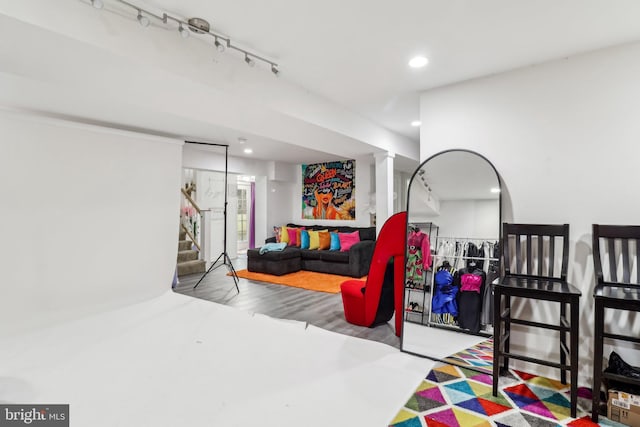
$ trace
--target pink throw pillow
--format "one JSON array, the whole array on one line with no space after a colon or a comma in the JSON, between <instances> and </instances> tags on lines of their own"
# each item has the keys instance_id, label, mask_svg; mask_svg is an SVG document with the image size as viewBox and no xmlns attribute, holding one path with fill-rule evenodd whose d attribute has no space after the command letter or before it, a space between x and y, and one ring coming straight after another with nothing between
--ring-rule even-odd
<instances>
[{"instance_id":1,"label":"pink throw pillow","mask_svg":"<svg viewBox=\"0 0 640 427\"><path fill-rule=\"evenodd\" d=\"M287 231L289 239L288 245L291 246L296 246L298 245L297 238L297 229L295 228L287 228Z\"/></svg>"},{"instance_id":2,"label":"pink throw pillow","mask_svg":"<svg viewBox=\"0 0 640 427\"><path fill-rule=\"evenodd\" d=\"M356 243L360 242L359 231L356 231L351 233L338 233L340 244L340 251L343 252L347 251Z\"/></svg>"}]
</instances>

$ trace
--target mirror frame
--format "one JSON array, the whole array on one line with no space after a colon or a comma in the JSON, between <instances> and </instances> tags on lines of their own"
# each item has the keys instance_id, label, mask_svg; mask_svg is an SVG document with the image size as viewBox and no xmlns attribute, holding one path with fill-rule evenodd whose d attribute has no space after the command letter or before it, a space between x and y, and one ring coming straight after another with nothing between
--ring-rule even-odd
<instances>
[{"instance_id":1,"label":"mirror frame","mask_svg":"<svg viewBox=\"0 0 640 427\"><path fill-rule=\"evenodd\" d=\"M414 171L408 184L406 204L407 220L405 227L406 231L410 222L409 213L409 208L411 201L411 189L418 172L431 160L439 156L456 152L472 154L485 161L494 171L500 191L498 197L499 208L498 211L498 234L497 238L501 243L502 237L502 212L503 208L502 201L503 186L499 173L491 161L481 154L472 150L464 149L449 149L438 152L432 155L422 162ZM400 351L406 353L444 363L444 359L417 353L410 351L404 349L405 319L404 307L406 306L408 296L404 289L404 285L406 281L407 272L405 267L403 278L403 312L402 327L400 339ZM461 329L460 331L451 330L455 333L469 334L479 336L493 337L493 333L489 335L485 334L475 333ZM405 258L405 264L408 257L408 234L405 230L404 242ZM502 277L502 261L500 258L499 269L500 273L498 277ZM472 367L465 366L464 369L477 370ZM423 327L432 327L426 323Z\"/></svg>"}]
</instances>

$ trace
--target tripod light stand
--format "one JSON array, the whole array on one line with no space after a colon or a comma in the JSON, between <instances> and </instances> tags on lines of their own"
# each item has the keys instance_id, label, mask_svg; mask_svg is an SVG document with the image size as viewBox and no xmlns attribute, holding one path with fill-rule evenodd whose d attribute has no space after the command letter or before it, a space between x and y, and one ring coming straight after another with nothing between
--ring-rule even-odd
<instances>
[{"instance_id":1,"label":"tripod light stand","mask_svg":"<svg viewBox=\"0 0 640 427\"><path fill-rule=\"evenodd\" d=\"M228 188L227 184L228 176L228 152L229 146L225 144L208 143L188 141L185 143L214 146L221 146L225 147L225 163L224 186L224 205L223 214L224 220L223 243L223 251L211 265L209 268L198 281L195 285L193 289L197 288L207 274L223 265L226 266L234 281L237 292L239 293L238 281L238 277L227 251L227 207L228 203L227 198Z\"/></svg>"}]
</instances>

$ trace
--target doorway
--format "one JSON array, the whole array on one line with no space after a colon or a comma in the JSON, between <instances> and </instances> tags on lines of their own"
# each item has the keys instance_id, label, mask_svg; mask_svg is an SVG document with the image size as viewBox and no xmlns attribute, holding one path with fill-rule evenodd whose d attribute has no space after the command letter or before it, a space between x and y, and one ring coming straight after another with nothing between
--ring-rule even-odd
<instances>
[{"instance_id":1,"label":"doorway","mask_svg":"<svg viewBox=\"0 0 640 427\"><path fill-rule=\"evenodd\" d=\"M249 176L239 175L237 178L237 213L236 217L237 229L237 246L238 254L242 255L246 254L246 250L255 246L255 222L254 218L255 182L255 176Z\"/></svg>"}]
</instances>

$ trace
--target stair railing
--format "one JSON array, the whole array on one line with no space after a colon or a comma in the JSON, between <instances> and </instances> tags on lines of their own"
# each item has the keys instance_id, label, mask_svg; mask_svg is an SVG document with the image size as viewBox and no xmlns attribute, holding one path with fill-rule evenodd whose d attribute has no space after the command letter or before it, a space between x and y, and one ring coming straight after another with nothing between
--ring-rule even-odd
<instances>
[{"instance_id":1,"label":"stair railing","mask_svg":"<svg viewBox=\"0 0 640 427\"><path fill-rule=\"evenodd\" d=\"M201 228L203 222L202 219L202 211L193 199L187 190L189 187L186 189L182 187L181 192L183 196L182 201L180 214L181 222L180 220L181 227L197 248L199 253L199 259L201 259L202 236L203 234Z\"/></svg>"}]
</instances>

